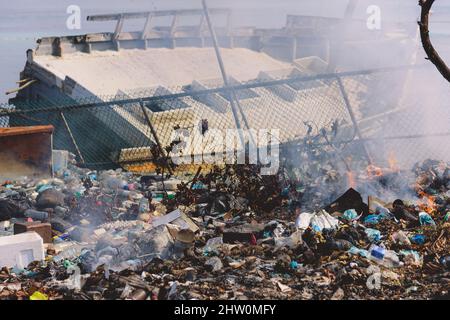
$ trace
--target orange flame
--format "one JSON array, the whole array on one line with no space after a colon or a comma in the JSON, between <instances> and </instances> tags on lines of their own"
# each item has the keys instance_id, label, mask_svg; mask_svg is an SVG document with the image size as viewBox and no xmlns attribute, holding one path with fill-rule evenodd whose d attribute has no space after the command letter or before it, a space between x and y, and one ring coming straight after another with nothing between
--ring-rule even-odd
<instances>
[{"instance_id":1,"label":"orange flame","mask_svg":"<svg viewBox=\"0 0 450 320\"><path fill-rule=\"evenodd\" d=\"M354 175L355 174L351 171L347 171L347 175L348 183L349 187L355 189L356 187L356 181Z\"/></svg>"},{"instance_id":2,"label":"orange flame","mask_svg":"<svg viewBox=\"0 0 450 320\"><path fill-rule=\"evenodd\" d=\"M381 168L374 165L369 165L367 168L367 175L370 177L379 177L383 175L383 170Z\"/></svg>"},{"instance_id":3,"label":"orange flame","mask_svg":"<svg viewBox=\"0 0 450 320\"><path fill-rule=\"evenodd\" d=\"M389 168L394 171L398 171L399 169L398 162L395 156L394 152L390 151L388 155L388 160Z\"/></svg>"},{"instance_id":4,"label":"orange flame","mask_svg":"<svg viewBox=\"0 0 450 320\"><path fill-rule=\"evenodd\" d=\"M437 210L437 205L435 201L436 197L432 196L429 195L422 191L419 191L418 193L421 198L422 202L423 203L419 203L419 209L423 211L430 214L435 213Z\"/></svg>"}]
</instances>

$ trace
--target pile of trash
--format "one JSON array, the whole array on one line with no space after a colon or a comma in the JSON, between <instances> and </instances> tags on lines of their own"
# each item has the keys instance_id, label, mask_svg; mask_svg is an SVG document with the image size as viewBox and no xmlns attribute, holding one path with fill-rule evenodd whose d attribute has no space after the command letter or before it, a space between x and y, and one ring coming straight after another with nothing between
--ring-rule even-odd
<instances>
[{"instance_id":1,"label":"pile of trash","mask_svg":"<svg viewBox=\"0 0 450 320\"><path fill-rule=\"evenodd\" d=\"M450 164L431 160L417 165L413 170L416 180L410 191L415 197L387 202L375 197L363 199L356 186L339 195L334 201L313 207L305 203L305 195L297 182L285 180L282 169L277 176L261 176L258 166L237 165L214 168L204 173L199 169L194 176L169 177L160 174L138 175L117 169L99 172L76 167L73 163L58 172L53 179L36 180L24 177L15 181L0 182L0 299L30 299L34 300L77 299L97 300L106 299L152 300L175 299L448 299L450 278Z\"/></svg>"}]
</instances>

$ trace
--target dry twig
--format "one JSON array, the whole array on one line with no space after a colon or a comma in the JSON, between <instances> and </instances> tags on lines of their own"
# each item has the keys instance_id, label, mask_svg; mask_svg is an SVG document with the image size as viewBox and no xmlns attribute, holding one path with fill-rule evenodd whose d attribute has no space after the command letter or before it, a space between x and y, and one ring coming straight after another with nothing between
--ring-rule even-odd
<instances>
[{"instance_id":1,"label":"dry twig","mask_svg":"<svg viewBox=\"0 0 450 320\"><path fill-rule=\"evenodd\" d=\"M422 44L424 48L429 60L434 64L445 79L450 82L450 70L446 64L439 55L435 49L430 39L429 30L429 19L430 11L435 0L420 0L418 4L422 7L421 14L421 19L419 22Z\"/></svg>"}]
</instances>

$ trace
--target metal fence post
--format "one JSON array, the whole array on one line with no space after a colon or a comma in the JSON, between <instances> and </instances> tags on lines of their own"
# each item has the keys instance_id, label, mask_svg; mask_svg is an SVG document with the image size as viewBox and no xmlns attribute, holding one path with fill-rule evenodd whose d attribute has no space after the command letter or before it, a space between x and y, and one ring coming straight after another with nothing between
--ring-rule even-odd
<instances>
[{"instance_id":1,"label":"metal fence post","mask_svg":"<svg viewBox=\"0 0 450 320\"><path fill-rule=\"evenodd\" d=\"M204 15L206 19L207 23L212 39L216 55L222 76L224 82L224 86L226 90L227 96L231 106L232 112L242 145L245 150L245 140L241 131L241 127L237 112L236 110L236 106L234 98L236 97L234 90L230 88L227 75L220 51L217 39L210 17L208 8L206 2L206 0L202 0ZM243 112L241 109L240 112L243 116ZM253 138L251 138L253 143L254 144ZM249 133L251 137L251 132L249 132ZM247 122L246 119L243 121Z\"/></svg>"},{"instance_id":2,"label":"metal fence post","mask_svg":"<svg viewBox=\"0 0 450 320\"><path fill-rule=\"evenodd\" d=\"M72 142L80 159L82 164L85 164L85 161L82 155L77 143L69 126L65 116L63 112L61 111L60 110L60 115L64 123L64 125L68 132Z\"/></svg>"},{"instance_id":3,"label":"metal fence post","mask_svg":"<svg viewBox=\"0 0 450 320\"><path fill-rule=\"evenodd\" d=\"M162 156L165 157L166 161L166 165L170 174L173 175L173 171L168 162L168 156L163 149L159 139L156 131L151 122L150 117L149 117L145 106L143 102L139 102L140 106L146 121L148 125L155 140L157 146Z\"/></svg>"}]
</instances>

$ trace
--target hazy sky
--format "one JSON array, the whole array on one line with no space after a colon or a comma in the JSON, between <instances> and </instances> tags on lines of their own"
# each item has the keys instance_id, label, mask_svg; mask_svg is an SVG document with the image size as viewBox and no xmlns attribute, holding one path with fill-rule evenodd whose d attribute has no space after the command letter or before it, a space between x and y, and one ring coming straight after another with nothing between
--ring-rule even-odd
<instances>
[{"instance_id":1,"label":"hazy sky","mask_svg":"<svg viewBox=\"0 0 450 320\"><path fill-rule=\"evenodd\" d=\"M86 15L117 12L159 10L177 8L199 8L201 4L200 0L12 0L0 0L0 102L4 102L8 99L3 93L8 89L14 88L25 62L25 53L26 49L35 47L36 39L43 36L58 35L80 34L103 31L113 31L113 26L109 23L94 23L85 21ZM281 27L285 24L287 14L303 14L341 17L349 0L208 0L210 7L230 7L234 9L234 24L239 25L276 28ZM354 16L361 18L365 16L367 7L374 4L379 5L382 10L382 18L394 20L410 21L413 25L417 18L419 10L416 0L361 0ZM73 4L80 6L83 19L81 30L71 31L66 28L67 7ZM441 0L435 5L446 6L450 6L450 0ZM127 24L127 28L133 27Z\"/></svg>"}]
</instances>

